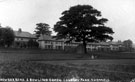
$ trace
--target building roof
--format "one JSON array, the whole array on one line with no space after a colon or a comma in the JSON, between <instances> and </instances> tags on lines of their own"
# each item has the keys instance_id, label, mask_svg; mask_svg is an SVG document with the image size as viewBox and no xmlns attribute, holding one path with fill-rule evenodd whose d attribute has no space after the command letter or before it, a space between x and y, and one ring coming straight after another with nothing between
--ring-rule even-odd
<instances>
[{"instance_id":1,"label":"building roof","mask_svg":"<svg viewBox=\"0 0 135 82\"><path fill-rule=\"evenodd\" d=\"M108 42L108 44L115 45L122 45L124 43L120 42L116 41L117 42L112 41L114 42Z\"/></svg>"},{"instance_id":2,"label":"building roof","mask_svg":"<svg viewBox=\"0 0 135 82\"><path fill-rule=\"evenodd\" d=\"M19 32L20 31L14 31L15 37L21 37L25 38L23 37L28 38L36 38L36 36L28 32L23 31Z\"/></svg>"},{"instance_id":3,"label":"building roof","mask_svg":"<svg viewBox=\"0 0 135 82\"><path fill-rule=\"evenodd\" d=\"M49 40L54 41L64 41L64 39L60 39L56 40L58 39L51 37L53 36L47 35L41 35L38 40L41 41Z\"/></svg>"},{"instance_id":4,"label":"building roof","mask_svg":"<svg viewBox=\"0 0 135 82\"><path fill-rule=\"evenodd\" d=\"M89 43L87 44L96 45L102 45L106 46L113 45L122 45L122 42L115 42L109 41L111 42L105 42L93 43Z\"/></svg>"},{"instance_id":5,"label":"building roof","mask_svg":"<svg viewBox=\"0 0 135 82\"><path fill-rule=\"evenodd\" d=\"M51 37L53 36L45 35L41 35L38 40L56 40L53 38Z\"/></svg>"}]
</instances>

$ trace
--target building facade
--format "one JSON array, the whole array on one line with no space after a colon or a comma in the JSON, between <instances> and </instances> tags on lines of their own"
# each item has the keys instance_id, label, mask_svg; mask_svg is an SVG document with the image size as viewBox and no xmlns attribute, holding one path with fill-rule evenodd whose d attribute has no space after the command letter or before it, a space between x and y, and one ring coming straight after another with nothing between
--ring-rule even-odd
<instances>
[{"instance_id":1,"label":"building facade","mask_svg":"<svg viewBox=\"0 0 135 82\"><path fill-rule=\"evenodd\" d=\"M53 49L60 50L64 50L64 41L62 40L57 40L48 35L41 35L43 36L39 37L38 41L39 43L39 47L42 49Z\"/></svg>"},{"instance_id":2,"label":"building facade","mask_svg":"<svg viewBox=\"0 0 135 82\"><path fill-rule=\"evenodd\" d=\"M14 47L18 48L16 47L20 48L24 48L28 47L28 41L31 40L36 41L37 39L38 38L34 35L28 32L22 31L20 28L18 31L14 31L15 38L14 41L13 47Z\"/></svg>"},{"instance_id":3,"label":"building facade","mask_svg":"<svg viewBox=\"0 0 135 82\"><path fill-rule=\"evenodd\" d=\"M72 49L73 48L77 48L77 46L78 46L83 43L77 42L65 43L65 41L63 40L57 40L54 38L51 37L53 36L44 35L42 36L38 39L39 45L40 48L43 49L51 49L62 50L66 50L68 48ZM88 43L86 47L88 51L120 51L122 47L122 42L101 42L99 43Z\"/></svg>"}]
</instances>

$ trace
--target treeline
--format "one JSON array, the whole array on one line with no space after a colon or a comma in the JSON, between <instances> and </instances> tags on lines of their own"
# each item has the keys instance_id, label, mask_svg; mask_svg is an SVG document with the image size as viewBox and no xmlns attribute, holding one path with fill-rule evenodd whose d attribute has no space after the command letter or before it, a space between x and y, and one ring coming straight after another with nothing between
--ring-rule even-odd
<instances>
[{"instance_id":1,"label":"treeline","mask_svg":"<svg viewBox=\"0 0 135 82\"><path fill-rule=\"evenodd\" d=\"M9 47L13 44L15 36L14 33L13 29L9 27L4 27L6 28L0 27L0 47Z\"/></svg>"},{"instance_id":2,"label":"treeline","mask_svg":"<svg viewBox=\"0 0 135 82\"><path fill-rule=\"evenodd\" d=\"M8 27L4 27L0 26L0 47L13 47L15 39L15 35L13 29L12 28L7 26ZM34 41L31 39L26 43L24 43L16 42L18 46L18 47L23 48L38 48L39 45L38 42Z\"/></svg>"}]
</instances>

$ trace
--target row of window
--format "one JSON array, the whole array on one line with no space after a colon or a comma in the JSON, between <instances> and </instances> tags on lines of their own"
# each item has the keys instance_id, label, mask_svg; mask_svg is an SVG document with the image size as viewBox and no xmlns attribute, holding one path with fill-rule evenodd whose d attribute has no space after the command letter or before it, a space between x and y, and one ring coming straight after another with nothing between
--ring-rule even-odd
<instances>
[{"instance_id":1,"label":"row of window","mask_svg":"<svg viewBox=\"0 0 135 82\"><path fill-rule=\"evenodd\" d=\"M31 39L27 38L15 38L15 40L20 41L22 41L27 40L27 41ZM35 41L36 41L36 39L32 39Z\"/></svg>"},{"instance_id":2,"label":"row of window","mask_svg":"<svg viewBox=\"0 0 135 82\"><path fill-rule=\"evenodd\" d=\"M102 50L118 50L120 48L112 48L114 49L106 48L87 48L88 52L89 51ZM52 45L45 45L45 49L63 49L63 47L61 46L57 46L53 47Z\"/></svg>"},{"instance_id":3,"label":"row of window","mask_svg":"<svg viewBox=\"0 0 135 82\"><path fill-rule=\"evenodd\" d=\"M64 45L67 46L77 46L78 44L65 43ZM45 44L53 45L53 42L51 41L45 41L44 40ZM63 42L55 42L55 44L63 45Z\"/></svg>"},{"instance_id":4,"label":"row of window","mask_svg":"<svg viewBox=\"0 0 135 82\"><path fill-rule=\"evenodd\" d=\"M100 50L98 51L102 50L100 51L107 50L119 50L119 48L87 48L88 51L93 51Z\"/></svg>"},{"instance_id":5,"label":"row of window","mask_svg":"<svg viewBox=\"0 0 135 82\"><path fill-rule=\"evenodd\" d=\"M44 41L46 45L47 44L53 44L53 42L51 41ZM55 44L63 44L63 42L55 42Z\"/></svg>"},{"instance_id":6,"label":"row of window","mask_svg":"<svg viewBox=\"0 0 135 82\"><path fill-rule=\"evenodd\" d=\"M106 47L111 48L109 47L114 48L118 48L120 46L115 47L109 46L97 46L91 45L87 45L87 48L97 48ZM68 43L64 44L64 46L78 46L78 44L75 44ZM44 41L49 43L45 44L47 45L53 45L53 42L51 41ZM62 46L63 44L63 42L56 42L54 43L58 44ZM50 43L52 44L49 44Z\"/></svg>"},{"instance_id":7,"label":"row of window","mask_svg":"<svg viewBox=\"0 0 135 82\"><path fill-rule=\"evenodd\" d=\"M16 38L16 40L23 40L23 38Z\"/></svg>"},{"instance_id":8,"label":"row of window","mask_svg":"<svg viewBox=\"0 0 135 82\"><path fill-rule=\"evenodd\" d=\"M45 45L45 49L54 49L52 45ZM55 46L55 49L63 49L62 46Z\"/></svg>"}]
</instances>

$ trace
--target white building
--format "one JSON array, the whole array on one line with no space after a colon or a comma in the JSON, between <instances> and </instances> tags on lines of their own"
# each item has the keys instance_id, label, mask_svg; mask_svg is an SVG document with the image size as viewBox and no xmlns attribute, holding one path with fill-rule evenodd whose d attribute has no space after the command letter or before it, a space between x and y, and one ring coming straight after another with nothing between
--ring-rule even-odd
<instances>
[{"instance_id":1,"label":"white building","mask_svg":"<svg viewBox=\"0 0 135 82\"><path fill-rule=\"evenodd\" d=\"M64 40L57 40L54 38L51 37L53 36L44 35L42 36L38 39L39 45L40 48L43 49L50 49L63 50L68 47L71 48L69 47L74 47L74 48L78 46L78 45L82 43L78 42L66 43L65 42ZM88 43L86 47L88 51L108 51L108 50L112 51L116 51L120 50L121 46L122 48L122 43L116 42L102 42L100 43Z\"/></svg>"},{"instance_id":2,"label":"white building","mask_svg":"<svg viewBox=\"0 0 135 82\"><path fill-rule=\"evenodd\" d=\"M43 36L39 37L38 41L39 43L39 47L42 49L59 49L63 50L64 48L64 41L62 40L57 40L48 35L41 35Z\"/></svg>"}]
</instances>

